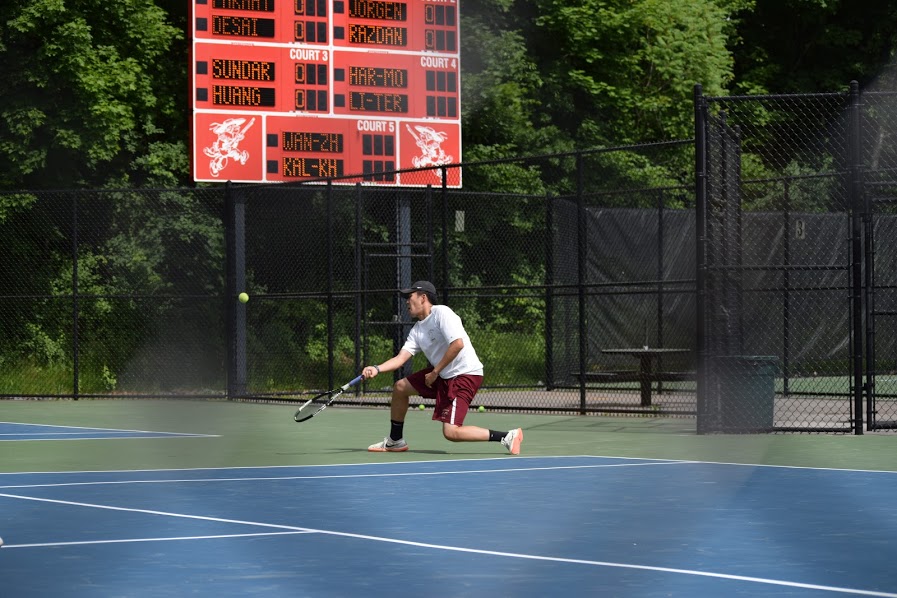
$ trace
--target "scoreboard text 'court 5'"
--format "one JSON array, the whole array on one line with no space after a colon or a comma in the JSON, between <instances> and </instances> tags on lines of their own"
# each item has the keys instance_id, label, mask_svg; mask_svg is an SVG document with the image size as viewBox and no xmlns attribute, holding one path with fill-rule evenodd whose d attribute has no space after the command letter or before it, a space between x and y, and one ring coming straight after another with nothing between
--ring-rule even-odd
<instances>
[{"instance_id":1,"label":"scoreboard text 'court 5'","mask_svg":"<svg viewBox=\"0 0 897 598\"><path fill-rule=\"evenodd\" d=\"M375 185L441 185L441 173L386 174L396 170L461 163L459 7L457 0L191 0L193 35L191 65L193 172L195 181L279 182L347 175L363 175L362 180ZM449 169L449 187L460 187L460 169Z\"/></svg>"}]
</instances>

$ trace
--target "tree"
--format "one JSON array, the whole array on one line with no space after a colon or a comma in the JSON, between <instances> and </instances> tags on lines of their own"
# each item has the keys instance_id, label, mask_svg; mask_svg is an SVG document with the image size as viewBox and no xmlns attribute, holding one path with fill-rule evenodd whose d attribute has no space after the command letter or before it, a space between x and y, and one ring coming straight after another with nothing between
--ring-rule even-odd
<instances>
[{"instance_id":1,"label":"tree","mask_svg":"<svg viewBox=\"0 0 897 598\"><path fill-rule=\"evenodd\" d=\"M166 22L166 13L153 3L137 0L64 2L60 0L27 0L4 3L0 11L0 44L7 70L0 96L0 188L69 188L120 185L174 184L187 169L186 148L181 131L174 128L181 98L170 93L176 81L185 81L186 58L170 54L175 44L184 34Z\"/></svg>"},{"instance_id":2,"label":"tree","mask_svg":"<svg viewBox=\"0 0 897 598\"><path fill-rule=\"evenodd\" d=\"M539 15L529 33L546 84L541 91L542 104L554 115L553 123L576 139L579 148L689 138L693 130L691 100L694 83L701 82L709 94L723 93L732 78L733 63L728 43L733 32L726 9L709 0L577 0L535 0Z\"/></svg>"},{"instance_id":3,"label":"tree","mask_svg":"<svg viewBox=\"0 0 897 598\"><path fill-rule=\"evenodd\" d=\"M845 90L850 80L857 80L863 89L873 83L893 57L897 36L897 5L887 0L756 0L756 8L742 14L738 30L744 42L735 48L735 78L733 88L737 93L790 93L829 92Z\"/></svg>"}]
</instances>

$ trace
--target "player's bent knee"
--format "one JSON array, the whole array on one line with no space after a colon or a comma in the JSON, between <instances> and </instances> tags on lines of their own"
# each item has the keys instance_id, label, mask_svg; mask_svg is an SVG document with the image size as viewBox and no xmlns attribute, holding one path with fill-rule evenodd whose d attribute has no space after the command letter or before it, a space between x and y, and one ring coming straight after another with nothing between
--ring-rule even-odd
<instances>
[{"instance_id":1,"label":"player's bent knee","mask_svg":"<svg viewBox=\"0 0 897 598\"><path fill-rule=\"evenodd\" d=\"M405 396L410 396L411 393L415 392L413 386L408 382L407 378L402 378L394 384L393 390L398 394Z\"/></svg>"},{"instance_id":2,"label":"player's bent knee","mask_svg":"<svg viewBox=\"0 0 897 598\"><path fill-rule=\"evenodd\" d=\"M443 432L444 438L448 440L453 442L457 442L461 441L460 427L447 424L443 426Z\"/></svg>"}]
</instances>

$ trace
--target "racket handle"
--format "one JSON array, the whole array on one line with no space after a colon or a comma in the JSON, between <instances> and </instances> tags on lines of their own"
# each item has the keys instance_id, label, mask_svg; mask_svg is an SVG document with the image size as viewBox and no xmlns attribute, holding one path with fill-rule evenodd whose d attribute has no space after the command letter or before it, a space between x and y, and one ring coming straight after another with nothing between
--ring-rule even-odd
<instances>
[{"instance_id":1,"label":"racket handle","mask_svg":"<svg viewBox=\"0 0 897 598\"><path fill-rule=\"evenodd\" d=\"M360 375L355 378L343 386L341 387L343 391L347 390L349 387L354 386L364 379L364 375Z\"/></svg>"}]
</instances>

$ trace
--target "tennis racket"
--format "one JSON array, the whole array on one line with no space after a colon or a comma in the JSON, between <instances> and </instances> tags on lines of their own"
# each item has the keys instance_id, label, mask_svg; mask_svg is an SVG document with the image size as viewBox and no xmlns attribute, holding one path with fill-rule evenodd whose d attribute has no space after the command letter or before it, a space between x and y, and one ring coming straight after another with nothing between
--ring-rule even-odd
<instances>
[{"instance_id":1,"label":"tennis racket","mask_svg":"<svg viewBox=\"0 0 897 598\"><path fill-rule=\"evenodd\" d=\"M351 387L363 380L363 375L360 375L342 386L319 394L303 403L295 414L293 419L297 422L303 422L309 420L332 404L334 400Z\"/></svg>"}]
</instances>

